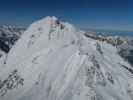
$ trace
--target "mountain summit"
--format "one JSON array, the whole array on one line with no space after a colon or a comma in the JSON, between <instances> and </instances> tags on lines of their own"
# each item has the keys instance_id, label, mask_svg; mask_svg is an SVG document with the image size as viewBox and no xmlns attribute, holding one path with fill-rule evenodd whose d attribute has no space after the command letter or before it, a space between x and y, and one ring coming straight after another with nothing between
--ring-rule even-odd
<instances>
[{"instance_id":1,"label":"mountain summit","mask_svg":"<svg viewBox=\"0 0 133 100\"><path fill-rule=\"evenodd\" d=\"M116 47L112 46L112 45L105 42L86 37L84 34L84 31L80 31L72 25L66 22L59 21L56 17L47 17L43 19L33 23L24 33L11 50L8 55L7 61L5 67L1 67L0 74L0 100L132 100L133 98L133 83L132 85L133 79L132 77L133 73L133 68L122 58L118 55Z\"/></svg>"}]
</instances>

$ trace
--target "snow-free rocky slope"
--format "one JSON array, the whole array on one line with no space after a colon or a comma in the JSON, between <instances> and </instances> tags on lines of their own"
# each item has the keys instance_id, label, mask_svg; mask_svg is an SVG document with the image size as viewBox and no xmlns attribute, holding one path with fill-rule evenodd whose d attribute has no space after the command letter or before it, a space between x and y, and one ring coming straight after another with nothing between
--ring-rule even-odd
<instances>
[{"instance_id":1,"label":"snow-free rocky slope","mask_svg":"<svg viewBox=\"0 0 133 100\"><path fill-rule=\"evenodd\" d=\"M0 66L0 100L133 100L133 71L132 67L119 56L116 48L109 44L105 42L100 41L85 37L84 32L77 29L72 25L68 23L64 22L60 22L57 18L53 17L47 17L43 19L32 24L28 29L22 36L16 44L11 50L8 55L8 58L5 66Z\"/></svg>"}]
</instances>

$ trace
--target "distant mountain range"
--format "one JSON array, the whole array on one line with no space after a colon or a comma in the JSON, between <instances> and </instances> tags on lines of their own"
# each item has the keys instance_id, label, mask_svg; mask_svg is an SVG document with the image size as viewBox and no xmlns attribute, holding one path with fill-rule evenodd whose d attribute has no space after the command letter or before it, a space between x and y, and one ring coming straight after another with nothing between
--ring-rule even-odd
<instances>
[{"instance_id":1,"label":"distant mountain range","mask_svg":"<svg viewBox=\"0 0 133 100\"><path fill-rule=\"evenodd\" d=\"M13 47L11 46L14 45L15 41L19 39L19 38L22 34L24 32L25 28L18 27L14 26L8 26L2 25L4 26L0 26L0 40L1 48L5 50L7 52L9 51L8 47L9 48ZM6 47L3 47L4 44ZM7 51L6 49L7 47Z\"/></svg>"},{"instance_id":2,"label":"distant mountain range","mask_svg":"<svg viewBox=\"0 0 133 100\"><path fill-rule=\"evenodd\" d=\"M87 29L85 28L86 31L91 31L95 32L99 34L102 33L103 34L117 36L115 35L120 36L133 36L133 31L126 31L116 30L102 29Z\"/></svg>"},{"instance_id":3,"label":"distant mountain range","mask_svg":"<svg viewBox=\"0 0 133 100\"><path fill-rule=\"evenodd\" d=\"M15 26L11 26L3 25L4 26L0 26L0 62L5 63L6 57L8 53L12 47L15 43L20 37L25 30L25 28Z\"/></svg>"}]
</instances>

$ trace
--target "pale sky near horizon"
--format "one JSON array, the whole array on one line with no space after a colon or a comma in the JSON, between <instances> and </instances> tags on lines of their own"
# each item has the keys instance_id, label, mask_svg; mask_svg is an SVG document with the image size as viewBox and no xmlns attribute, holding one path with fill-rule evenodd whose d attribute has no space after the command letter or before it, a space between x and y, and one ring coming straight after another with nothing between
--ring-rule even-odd
<instances>
[{"instance_id":1,"label":"pale sky near horizon","mask_svg":"<svg viewBox=\"0 0 133 100\"><path fill-rule=\"evenodd\" d=\"M133 27L133 12L132 14L133 9L132 4L133 4L133 0L0 0L0 25L6 24L10 25L14 25L27 26L33 22L33 21L37 20L46 16L55 16L62 20L67 21L81 28L105 29L124 30L133 30L132 25Z\"/></svg>"}]
</instances>

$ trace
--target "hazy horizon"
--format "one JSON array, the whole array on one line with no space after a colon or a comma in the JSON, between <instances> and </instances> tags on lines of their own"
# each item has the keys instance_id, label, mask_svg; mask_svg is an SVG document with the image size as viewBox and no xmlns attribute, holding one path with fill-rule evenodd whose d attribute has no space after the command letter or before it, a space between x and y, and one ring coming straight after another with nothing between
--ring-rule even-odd
<instances>
[{"instance_id":1,"label":"hazy horizon","mask_svg":"<svg viewBox=\"0 0 133 100\"><path fill-rule=\"evenodd\" d=\"M19 1L17 0L3 0L5 1L0 1L0 25L6 24L7 25L11 25L28 26L33 22L42 18L46 16L55 16L64 21L67 21L75 25L80 28L84 28L101 29L121 30L129 31L133 31L132 26L133 26L133 22L132 18L133 16L132 12L133 8L132 5L131 7L132 1L122 0L99 0L53 0L36 0L38 1L28 0Z\"/></svg>"}]
</instances>

